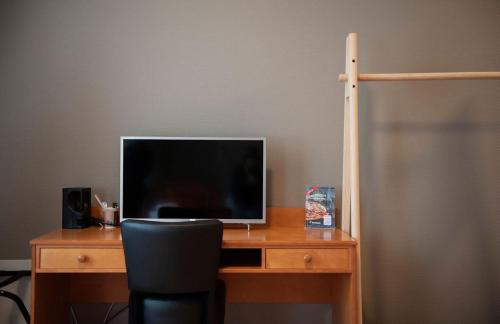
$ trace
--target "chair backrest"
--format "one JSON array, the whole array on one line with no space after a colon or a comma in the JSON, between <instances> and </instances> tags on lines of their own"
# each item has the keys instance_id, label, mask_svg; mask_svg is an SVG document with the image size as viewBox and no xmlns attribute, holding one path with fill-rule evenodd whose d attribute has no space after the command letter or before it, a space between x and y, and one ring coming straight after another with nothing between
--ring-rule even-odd
<instances>
[{"instance_id":1,"label":"chair backrest","mask_svg":"<svg viewBox=\"0 0 500 324\"><path fill-rule=\"evenodd\" d=\"M141 304L145 314L148 303L152 303L158 298L166 300L170 299L176 300L180 296L189 304L192 297L203 296L208 308L204 312L212 313L213 301L218 270L222 240L223 225L220 221L212 220L181 222L156 222L133 220L122 221L121 227L129 289L131 293L131 302ZM172 308L172 301L168 307Z\"/></svg>"}]
</instances>

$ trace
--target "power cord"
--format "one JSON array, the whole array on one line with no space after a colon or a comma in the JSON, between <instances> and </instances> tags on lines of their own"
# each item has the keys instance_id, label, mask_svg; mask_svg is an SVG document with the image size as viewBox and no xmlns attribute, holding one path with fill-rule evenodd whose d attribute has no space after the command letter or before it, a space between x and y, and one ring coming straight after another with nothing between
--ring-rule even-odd
<instances>
[{"instance_id":1,"label":"power cord","mask_svg":"<svg viewBox=\"0 0 500 324\"><path fill-rule=\"evenodd\" d=\"M109 314L110 313L112 308L113 308L114 304L111 304L109 308L105 318L103 324L107 324L109 323L115 318L129 307L129 305L126 305L122 308L116 313L112 316L108 318Z\"/></svg>"},{"instance_id":2,"label":"power cord","mask_svg":"<svg viewBox=\"0 0 500 324\"><path fill-rule=\"evenodd\" d=\"M103 321L103 324L106 324L108 320L109 315L113 308L114 304L115 303L111 303L110 306L109 306Z\"/></svg>"},{"instance_id":3,"label":"power cord","mask_svg":"<svg viewBox=\"0 0 500 324\"><path fill-rule=\"evenodd\" d=\"M111 316L109 316L114 306L114 303L111 303L106 313L105 317L103 321L103 324L107 324L109 323L130 306L126 305L117 312L110 317ZM70 305L70 311L72 319L73 324L78 324L78 322L76 314L74 309L72 305Z\"/></svg>"},{"instance_id":4,"label":"power cord","mask_svg":"<svg viewBox=\"0 0 500 324\"><path fill-rule=\"evenodd\" d=\"M77 319L76 314L72 305L70 305L70 311L73 321L74 324L78 324L78 320Z\"/></svg>"}]
</instances>

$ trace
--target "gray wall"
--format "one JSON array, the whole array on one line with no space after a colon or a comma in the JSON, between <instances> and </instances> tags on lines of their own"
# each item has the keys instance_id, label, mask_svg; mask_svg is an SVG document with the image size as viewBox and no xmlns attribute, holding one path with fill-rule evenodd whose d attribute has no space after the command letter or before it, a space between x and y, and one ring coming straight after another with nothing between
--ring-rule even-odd
<instances>
[{"instance_id":1,"label":"gray wall","mask_svg":"<svg viewBox=\"0 0 500 324\"><path fill-rule=\"evenodd\" d=\"M500 70L500 2L496 0L271 1L267 0L241 1L17 1L13 0L0 3L0 259L30 258L28 239L61 226L61 187L88 186L108 200L117 200L119 188L119 135L212 136L264 136L268 137L269 205L275 207L302 207L304 184L331 184L341 188L343 86L335 80L343 68L346 33L358 31L360 72ZM490 323L500 319L500 229L499 186L500 81L441 81L402 83L367 83L360 86L361 128L361 170L364 250L363 259L364 316L366 323Z\"/></svg>"}]
</instances>

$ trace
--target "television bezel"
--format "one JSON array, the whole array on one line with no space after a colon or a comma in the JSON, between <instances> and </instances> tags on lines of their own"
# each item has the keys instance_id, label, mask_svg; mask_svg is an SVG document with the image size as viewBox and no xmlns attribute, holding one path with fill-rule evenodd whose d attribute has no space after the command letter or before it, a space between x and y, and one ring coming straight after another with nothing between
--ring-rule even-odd
<instances>
[{"instance_id":1,"label":"television bezel","mask_svg":"<svg viewBox=\"0 0 500 324\"><path fill-rule=\"evenodd\" d=\"M128 219L167 222L176 222L192 220L202 220L197 218L189 219L178 219L142 218L123 218L123 193L123 165L124 143L125 140L181 140L179 141L188 140L198 140L202 141L206 140L235 141L261 141L263 149L263 177L262 181L263 185L262 192L263 196L262 215L262 219L249 219L245 218L229 219L219 219L221 222L229 224L266 224L266 175L267 171L266 166L266 137L173 137L151 136L121 136L120 139L120 208L119 212L120 216L120 222Z\"/></svg>"}]
</instances>

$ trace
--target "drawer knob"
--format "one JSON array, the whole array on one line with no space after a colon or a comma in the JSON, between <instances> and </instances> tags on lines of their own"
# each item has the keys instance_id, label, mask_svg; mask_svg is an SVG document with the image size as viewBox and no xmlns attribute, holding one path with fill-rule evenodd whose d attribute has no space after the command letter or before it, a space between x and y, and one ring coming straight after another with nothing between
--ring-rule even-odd
<instances>
[{"instance_id":1,"label":"drawer knob","mask_svg":"<svg viewBox=\"0 0 500 324\"><path fill-rule=\"evenodd\" d=\"M77 258L77 259L80 263L84 263L87 259L88 258L84 255L79 255Z\"/></svg>"},{"instance_id":2,"label":"drawer knob","mask_svg":"<svg viewBox=\"0 0 500 324\"><path fill-rule=\"evenodd\" d=\"M304 260L306 263L310 263L312 260L312 256L310 255L306 255L304 256Z\"/></svg>"}]
</instances>

